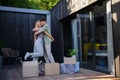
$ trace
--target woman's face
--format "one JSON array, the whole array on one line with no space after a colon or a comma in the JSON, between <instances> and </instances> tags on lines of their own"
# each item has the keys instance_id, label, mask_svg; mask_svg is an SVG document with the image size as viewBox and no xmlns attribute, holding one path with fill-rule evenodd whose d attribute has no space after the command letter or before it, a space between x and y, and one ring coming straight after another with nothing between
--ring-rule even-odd
<instances>
[{"instance_id":1,"label":"woman's face","mask_svg":"<svg viewBox=\"0 0 120 80\"><path fill-rule=\"evenodd\" d=\"M39 21L38 26L39 27L41 27L41 23Z\"/></svg>"}]
</instances>

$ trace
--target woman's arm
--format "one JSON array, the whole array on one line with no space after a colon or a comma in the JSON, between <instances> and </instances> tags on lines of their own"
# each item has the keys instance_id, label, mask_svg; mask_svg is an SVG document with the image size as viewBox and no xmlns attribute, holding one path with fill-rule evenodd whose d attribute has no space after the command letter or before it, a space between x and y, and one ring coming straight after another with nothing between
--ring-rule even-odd
<instances>
[{"instance_id":1,"label":"woman's arm","mask_svg":"<svg viewBox=\"0 0 120 80\"><path fill-rule=\"evenodd\" d=\"M47 26L46 25L44 26L38 29L40 30L35 33L35 35L37 35L47 30Z\"/></svg>"},{"instance_id":2,"label":"woman's arm","mask_svg":"<svg viewBox=\"0 0 120 80\"><path fill-rule=\"evenodd\" d=\"M48 36L48 37L52 39L53 42L54 40L54 39L51 34L50 34L46 31L44 31L44 34Z\"/></svg>"},{"instance_id":3,"label":"woman's arm","mask_svg":"<svg viewBox=\"0 0 120 80\"><path fill-rule=\"evenodd\" d=\"M39 30L40 29L35 27L32 31L34 32L39 31Z\"/></svg>"},{"instance_id":4,"label":"woman's arm","mask_svg":"<svg viewBox=\"0 0 120 80\"><path fill-rule=\"evenodd\" d=\"M54 39L51 34L50 35L47 31L43 31L44 34L48 36L48 37L52 39L53 42L54 40ZM34 39L36 35L37 36L40 32L38 30L37 32L35 32L34 37Z\"/></svg>"}]
</instances>

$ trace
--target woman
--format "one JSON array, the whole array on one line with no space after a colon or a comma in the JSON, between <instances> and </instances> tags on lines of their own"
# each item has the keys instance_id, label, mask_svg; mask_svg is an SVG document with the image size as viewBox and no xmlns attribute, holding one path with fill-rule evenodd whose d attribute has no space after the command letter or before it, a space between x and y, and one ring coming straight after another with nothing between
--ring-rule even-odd
<instances>
[{"instance_id":1,"label":"woman","mask_svg":"<svg viewBox=\"0 0 120 80\"><path fill-rule=\"evenodd\" d=\"M36 21L35 26L34 30L33 28L34 36L34 52L32 53L27 52L24 58L25 60L30 56L34 57L33 58L33 61L37 61L39 57L42 57L44 52L43 45L43 36L44 34L51 38L53 42L54 39L50 34L45 31L44 32L37 35L35 33L40 30L41 26L40 21Z\"/></svg>"}]
</instances>

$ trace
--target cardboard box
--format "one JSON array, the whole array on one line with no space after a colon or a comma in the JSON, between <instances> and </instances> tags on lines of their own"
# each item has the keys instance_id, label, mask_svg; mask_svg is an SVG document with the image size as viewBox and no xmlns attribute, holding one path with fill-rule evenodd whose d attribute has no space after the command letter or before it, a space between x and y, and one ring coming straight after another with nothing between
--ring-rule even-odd
<instances>
[{"instance_id":1,"label":"cardboard box","mask_svg":"<svg viewBox=\"0 0 120 80\"><path fill-rule=\"evenodd\" d=\"M59 63L45 63L45 75L56 75L60 74L60 67Z\"/></svg>"},{"instance_id":2,"label":"cardboard box","mask_svg":"<svg viewBox=\"0 0 120 80\"><path fill-rule=\"evenodd\" d=\"M64 64L75 64L76 62L76 56L72 56L74 57L64 57Z\"/></svg>"},{"instance_id":3,"label":"cardboard box","mask_svg":"<svg viewBox=\"0 0 120 80\"><path fill-rule=\"evenodd\" d=\"M27 61L23 62L23 77L31 77L38 76L38 61Z\"/></svg>"}]
</instances>

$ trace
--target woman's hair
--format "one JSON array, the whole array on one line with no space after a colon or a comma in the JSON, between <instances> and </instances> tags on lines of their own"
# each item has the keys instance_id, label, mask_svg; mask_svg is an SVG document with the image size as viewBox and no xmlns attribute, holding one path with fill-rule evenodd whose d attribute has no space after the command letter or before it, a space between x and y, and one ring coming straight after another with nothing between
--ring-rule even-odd
<instances>
[{"instance_id":1,"label":"woman's hair","mask_svg":"<svg viewBox=\"0 0 120 80\"><path fill-rule=\"evenodd\" d=\"M39 28L38 27L40 23L40 22L38 19L35 23L35 28ZM37 38L37 36L35 36L35 31L34 33L34 42Z\"/></svg>"},{"instance_id":2,"label":"woman's hair","mask_svg":"<svg viewBox=\"0 0 120 80\"><path fill-rule=\"evenodd\" d=\"M38 19L35 23L35 27L39 27L38 26L40 22Z\"/></svg>"}]
</instances>

